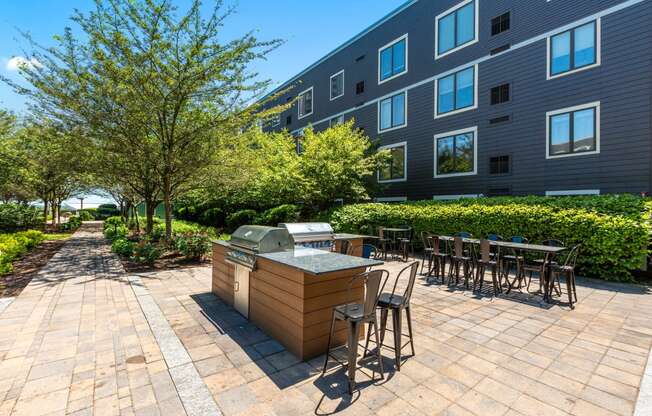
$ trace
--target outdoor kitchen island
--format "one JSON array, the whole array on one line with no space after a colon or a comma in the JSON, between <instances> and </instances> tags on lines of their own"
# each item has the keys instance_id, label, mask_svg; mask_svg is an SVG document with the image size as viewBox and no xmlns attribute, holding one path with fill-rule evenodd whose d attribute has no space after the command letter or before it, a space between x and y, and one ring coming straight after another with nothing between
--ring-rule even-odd
<instances>
[{"instance_id":1,"label":"outdoor kitchen island","mask_svg":"<svg viewBox=\"0 0 652 416\"><path fill-rule=\"evenodd\" d=\"M300 359L307 360L326 352L333 307L347 303L362 301L365 292L361 283L348 290L351 278L372 266L382 265L382 261L361 258L310 248L297 247L287 248L280 251L255 254L255 264L244 269L242 264L233 261L233 252L238 247L225 241L218 241L214 243L213 260L213 276L212 291L279 342ZM347 334L345 325L336 328L334 345L346 344Z\"/></svg>"}]
</instances>

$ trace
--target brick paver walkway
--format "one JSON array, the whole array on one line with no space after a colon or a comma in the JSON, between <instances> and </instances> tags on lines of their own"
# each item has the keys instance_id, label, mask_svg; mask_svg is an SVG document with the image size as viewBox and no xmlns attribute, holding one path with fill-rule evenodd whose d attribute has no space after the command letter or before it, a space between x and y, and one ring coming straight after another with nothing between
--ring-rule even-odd
<instances>
[{"instance_id":1,"label":"brick paver walkway","mask_svg":"<svg viewBox=\"0 0 652 416\"><path fill-rule=\"evenodd\" d=\"M384 349L386 381L372 382L359 372L359 391L349 397L342 370L320 377L321 357L306 364L298 361L273 340L210 293L210 271L208 267L127 276L97 234L79 232L30 286L0 316L0 415L14 414L92 414L204 414L245 415L484 415L633 415L652 342L652 297L644 287L580 280L578 309L541 305L536 298L518 294L505 298L476 297L468 292L419 280L412 300L417 356L407 358L398 373L392 369L393 352ZM386 265L395 273L403 264ZM640 416L650 409L638 408Z\"/></svg>"}]
</instances>

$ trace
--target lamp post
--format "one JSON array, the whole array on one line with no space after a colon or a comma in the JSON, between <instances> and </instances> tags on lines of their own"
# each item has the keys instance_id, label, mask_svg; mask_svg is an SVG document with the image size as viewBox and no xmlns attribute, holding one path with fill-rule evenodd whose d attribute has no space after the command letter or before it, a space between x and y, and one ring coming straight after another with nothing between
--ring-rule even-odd
<instances>
[{"instance_id":1,"label":"lamp post","mask_svg":"<svg viewBox=\"0 0 652 416\"><path fill-rule=\"evenodd\" d=\"M83 210L83 205L84 197L80 197L78 198L80 201L80 211Z\"/></svg>"}]
</instances>

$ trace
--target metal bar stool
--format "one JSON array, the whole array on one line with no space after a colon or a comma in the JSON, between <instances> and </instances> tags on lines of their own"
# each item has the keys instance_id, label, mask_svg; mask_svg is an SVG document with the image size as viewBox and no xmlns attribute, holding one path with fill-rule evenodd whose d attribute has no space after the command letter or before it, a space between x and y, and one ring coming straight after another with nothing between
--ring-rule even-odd
<instances>
[{"instance_id":1,"label":"metal bar stool","mask_svg":"<svg viewBox=\"0 0 652 416\"><path fill-rule=\"evenodd\" d=\"M581 245L576 245L571 249L562 265L555 263L552 264L550 273L551 283L548 296L552 296L552 289L556 280L561 289L560 275L565 275L569 304L571 309L574 309L574 302L578 302L576 287L575 266Z\"/></svg>"},{"instance_id":2,"label":"metal bar stool","mask_svg":"<svg viewBox=\"0 0 652 416\"><path fill-rule=\"evenodd\" d=\"M423 273L424 267L427 260L428 262L428 270L430 271L432 268L433 260L434 262L433 255L434 250L432 244L432 239L433 235L425 231L421 231L420 235L423 246L423 252L422 259L421 268L420 272Z\"/></svg>"},{"instance_id":3,"label":"metal bar stool","mask_svg":"<svg viewBox=\"0 0 652 416\"><path fill-rule=\"evenodd\" d=\"M445 275L446 271L445 271L447 260L449 257L445 250L441 252L441 241L439 236L435 235L431 235L427 238L430 241L430 245L432 249L431 256L432 267L429 266L428 277L432 277L434 273L435 278L441 277L443 283L444 283Z\"/></svg>"},{"instance_id":4,"label":"metal bar stool","mask_svg":"<svg viewBox=\"0 0 652 416\"><path fill-rule=\"evenodd\" d=\"M406 346L410 344L413 357L415 355L410 306L410 301L418 270L419 262L413 262L402 270L397 276L391 292L384 292L379 296L378 306L381 310L381 318L380 345L393 348L384 344L385 331L387 331L387 320L389 311L392 311L393 326L392 330L394 337L394 342L395 360L397 371L400 371L402 350ZM404 309L407 318L408 332L409 340L406 344L402 345L402 312ZM405 290L402 295L396 294L397 284L404 274L409 274L407 284Z\"/></svg>"},{"instance_id":5,"label":"metal bar stool","mask_svg":"<svg viewBox=\"0 0 652 416\"><path fill-rule=\"evenodd\" d=\"M461 267L464 275L465 285L468 290L469 286L469 277L472 272L471 269L472 258L470 250L465 249L464 242L462 237L456 236L453 241L453 253L451 257L451 264L449 270L449 286L455 276L455 285L459 285L460 269Z\"/></svg>"},{"instance_id":6,"label":"metal bar stool","mask_svg":"<svg viewBox=\"0 0 652 416\"><path fill-rule=\"evenodd\" d=\"M480 242L480 250L479 257L477 261L477 267L473 285L473 292L479 284L480 293L482 290L486 268L489 267L492 273L492 279L494 296L497 296L501 291L500 285L498 277L500 270L499 271L500 254L498 250L495 255L492 259L492 253L490 241L486 239L482 239Z\"/></svg>"},{"instance_id":7,"label":"metal bar stool","mask_svg":"<svg viewBox=\"0 0 652 416\"><path fill-rule=\"evenodd\" d=\"M377 357L379 364L381 379L385 379L380 346L382 342L379 337L378 321L376 312L379 300L379 294L383 289L389 275L388 271L379 269L365 272L353 277L349 283L347 296L349 300L351 289L357 284L362 282L364 289L364 299L362 304L354 303L341 305L334 307L328 342L328 346L322 376L326 373L330 357L343 366L346 366L348 371L349 393L355 388L355 374L357 367L358 347L360 328L365 323L369 325L368 336L365 346L365 357L368 350L368 344L372 325L375 333L375 342L377 346ZM345 364L331 354L331 346L337 320L347 323L347 335L348 360Z\"/></svg>"}]
</instances>

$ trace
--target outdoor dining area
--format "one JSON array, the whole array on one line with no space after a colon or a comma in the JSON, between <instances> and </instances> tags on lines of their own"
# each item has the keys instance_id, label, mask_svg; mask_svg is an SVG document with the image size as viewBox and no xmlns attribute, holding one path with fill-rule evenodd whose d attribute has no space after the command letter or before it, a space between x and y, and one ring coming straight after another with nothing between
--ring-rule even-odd
<instances>
[{"instance_id":1,"label":"outdoor dining area","mask_svg":"<svg viewBox=\"0 0 652 416\"><path fill-rule=\"evenodd\" d=\"M349 288L364 285L364 298L362 303L344 304L333 308L331 327L323 374L327 372L329 360L335 360L348 370L349 392L354 389L361 329L367 323L367 328L362 358L372 357L376 360L381 381L384 376L382 348L393 349L395 370L400 372L403 350L409 346L411 354L415 355L410 308L410 300L419 271L428 282L435 281L453 288L460 288L482 295L487 287L492 297L506 295L515 290L541 295L545 303L551 303L555 295L562 296L562 276L564 277L569 306L572 310L577 299L575 276L575 265L581 246L567 247L559 240L549 239L536 244L521 236L513 236L507 239L494 234L481 238L474 238L469 232L459 232L452 236L447 236L421 231L420 238L422 249L421 261L413 261L394 276L384 269L371 267L365 272L353 277L349 283ZM367 240L374 240L377 244L349 245L344 248L347 254L361 253L367 258L408 262L415 253L415 244L412 227L378 227L378 236L369 236ZM337 322L346 323L348 331L346 362L338 360L331 352L333 336ZM391 310L393 343L389 345L384 343L388 317ZM530 291L535 275L539 283L535 292ZM403 332L403 319L405 315L408 333ZM376 347L372 350L368 349L370 343ZM404 336L408 338L407 342L402 341Z\"/></svg>"}]
</instances>

